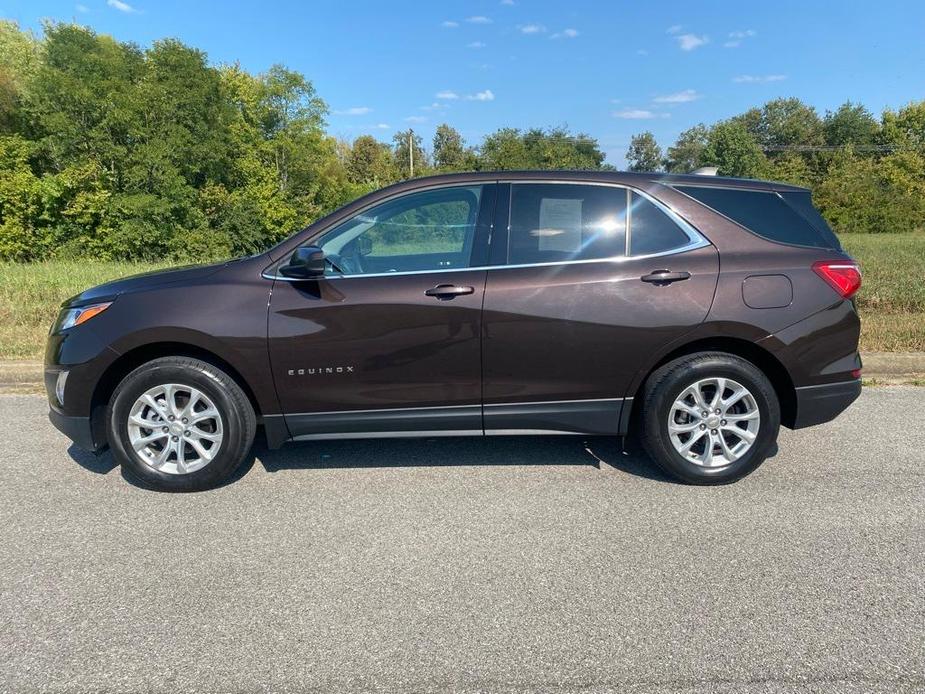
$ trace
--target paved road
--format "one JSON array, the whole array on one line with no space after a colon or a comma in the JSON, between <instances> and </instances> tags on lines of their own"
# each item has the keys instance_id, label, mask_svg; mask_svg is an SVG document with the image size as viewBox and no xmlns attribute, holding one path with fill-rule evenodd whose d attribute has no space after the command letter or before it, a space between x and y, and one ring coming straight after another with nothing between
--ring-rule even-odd
<instances>
[{"instance_id":1,"label":"paved road","mask_svg":"<svg viewBox=\"0 0 925 694\"><path fill-rule=\"evenodd\" d=\"M0 690L147 691L346 690L663 691L925 691L925 388L871 388L838 422L813 430L782 433L780 453L752 476L731 487L697 488L675 485L653 472L642 457L624 454L613 440L561 438L313 443L265 452L233 485L192 496L147 492L126 482L107 455L97 460L73 449L46 423L44 402L36 396L0 396L0 542Z\"/></svg>"}]
</instances>

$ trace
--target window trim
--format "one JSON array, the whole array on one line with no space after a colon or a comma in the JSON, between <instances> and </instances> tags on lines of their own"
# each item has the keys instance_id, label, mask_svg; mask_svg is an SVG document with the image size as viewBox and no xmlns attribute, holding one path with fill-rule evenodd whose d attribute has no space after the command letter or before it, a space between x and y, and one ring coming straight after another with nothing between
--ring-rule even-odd
<instances>
[{"instance_id":1,"label":"window trim","mask_svg":"<svg viewBox=\"0 0 925 694\"><path fill-rule=\"evenodd\" d=\"M540 267L549 267L595 263L617 263L669 256L711 246L711 242L686 220L669 204L655 198L646 191L621 183L560 179L552 180L507 178L500 177L480 183L480 185L510 185L512 194L514 185L521 184L585 185L624 189L627 194L627 201L631 203L631 194L635 193L651 202L677 224L690 240L689 244L658 253L632 256L626 254L600 258L518 264L486 264L469 267L378 273L323 276L314 281L391 277L413 275L455 273ZM450 183L425 187L387 197L357 211L353 216L357 216L374 207L399 197L442 188L465 187L465 184ZM264 270L261 275L264 279L291 282L304 282L305 280L280 275L274 270L288 258L288 254ZM348 219L343 219L318 232L300 246L310 243ZM631 232L630 215L628 203L626 245L628 251ZM511 204L508 198L507 222L509 226L505 230L505 246L509 237ZM492 233L489 244L497 242L497 234Z\"/></svg>"}]
</instances>

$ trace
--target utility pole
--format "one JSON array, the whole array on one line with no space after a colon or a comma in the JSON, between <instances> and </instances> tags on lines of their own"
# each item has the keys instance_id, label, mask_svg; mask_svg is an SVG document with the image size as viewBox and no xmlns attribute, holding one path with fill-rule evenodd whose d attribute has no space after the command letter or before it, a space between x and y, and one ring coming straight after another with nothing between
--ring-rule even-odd
<instances>
[{"instance_id":1,"label":"utility pole","mask_svg":"<svg viewBox=\"0 0 925 694\"><path fill-rule=\"evenodd\" d=\"M414 178L414 144L413 135L414 137L413 129L409 129L409 146L410 168L410 178Z\"/></svg>"}]
</instances>

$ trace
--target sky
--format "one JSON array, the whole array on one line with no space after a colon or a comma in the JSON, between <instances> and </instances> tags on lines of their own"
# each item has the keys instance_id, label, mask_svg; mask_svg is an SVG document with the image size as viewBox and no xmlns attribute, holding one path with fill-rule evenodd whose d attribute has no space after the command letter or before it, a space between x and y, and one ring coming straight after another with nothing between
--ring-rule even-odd
<instances>
[{"instance_id":1,"label":"sky","mask_svg":"<svg viewBox=\"0 0 925 694\"><path fill-rule=\"evenodd\" d=\"M611 163L621 168L632 135L649 129L664 149L680 132L700 122L709 124L780 96L797 96L824 114L847 100L864 104L876 114L925 97L925 1L908 1L758 2L585 0L454 0L442 2L328 0L200 1L177 0L0 0L0 15L40 32L43 20L74 21L145 47L160 38L173 37L207 52L211 64L238 62L251 72L261 72L277 62L306 75L329 106L328 131L347 140L368 132L388 142L396 131L413 127L429 143L436 125L445 121L458 129L471 145L499 127L544 127L564 125L597 138Z\"/></svg>"}]
</instances>

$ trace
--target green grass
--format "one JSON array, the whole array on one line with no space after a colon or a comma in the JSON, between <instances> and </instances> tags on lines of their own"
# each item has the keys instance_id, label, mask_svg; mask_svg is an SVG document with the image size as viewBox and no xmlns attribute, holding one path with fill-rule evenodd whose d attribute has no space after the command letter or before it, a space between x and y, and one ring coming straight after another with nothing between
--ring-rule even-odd
<instances>
[{"instance_id":1,"label":"green grass","mask_svg":"<svg viewBox=\"0 0 925 694\"><path fill-rule=\"evenodd\" d=\"M861 264L865 282L858 299L862 317L862 349L868 351L925 351L925 233L913 234L855 234L841 236L845 247ZM41 357L48 329L57 314L61 302L86 288L115 278L156 269L164 265L150 264L82 261L30 264L0 263L0 359L29 359Z\"/></svg>"},{"instance_id":2,"label":"green grass","mask_svg":"<svg viewBox=\"0 0 925 694\"><path fill-rule=\"evenodd\" d=\"M113 262L79 261L75 262L54 262L30 264L0 262L0 358L11 359L37 358L42 355L48 331L63 301L89 287L117 278L159 268L164 265Z\"/></svg>"},{"instance_id":3,"label":"green grass","mask_svg":"<svg viewBox=\"0 0 925 694\"><path fill-rule=\"evenodd\" d=\"M866 351L925 351L925 233L905 234L848 234L840 236L845 248L862 266L863 284L858 296L858 303L862 318L861 348Z\"/></svg>"}]
</instances>

